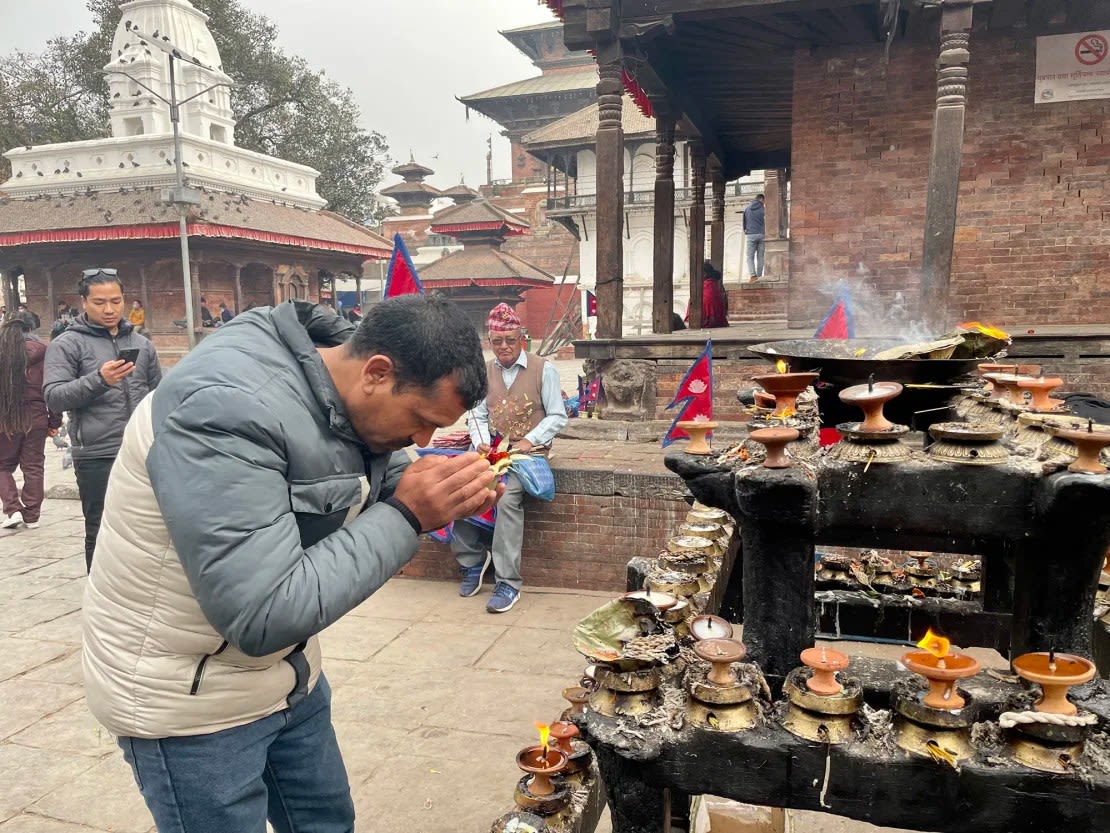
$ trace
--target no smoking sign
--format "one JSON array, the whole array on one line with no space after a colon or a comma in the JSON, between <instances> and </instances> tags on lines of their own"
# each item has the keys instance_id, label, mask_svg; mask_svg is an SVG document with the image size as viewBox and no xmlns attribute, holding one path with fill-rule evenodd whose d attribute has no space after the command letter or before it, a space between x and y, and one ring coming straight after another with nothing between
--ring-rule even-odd
<instances>
[{"instance_id":1,"label":"no smoking sign","mask_svg":"<svg viewBox=\"0 0 1110 833\"><path fill-rule=\"evenodd\" d=\"M1101 63L1110 51L1110 45L1105 37L1100 34L1088 34L1080 38L1075 47L1075 55L1077 60L1084 65L1091 66Z\"/></svg>"}]
</instances>

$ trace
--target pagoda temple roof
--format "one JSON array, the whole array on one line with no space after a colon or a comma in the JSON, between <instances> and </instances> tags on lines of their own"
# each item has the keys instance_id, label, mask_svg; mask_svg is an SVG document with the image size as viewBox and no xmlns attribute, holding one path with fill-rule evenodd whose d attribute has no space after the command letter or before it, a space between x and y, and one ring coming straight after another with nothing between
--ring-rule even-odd
<instances>
[{"instance_id":1,"label":"pagoda temple roof","mask_svg":"<svg viewBox=\"0 0 1110 833\"><path fill-rule=\"evenodd\" d=\"M47 195L22 199L0 199L0 247L120 240L168 239L178 237L178 210L162 202L159 189L148 187L109 193L92 191L62 196ZM369 229L330 211L302 209L270 201L202 189L201 205L190 211L187 230L191 237L232 238L284 246L361 255L370 258L388 258L393 244Z\"/></svg>"},{"instance_id":2,"label":"pagoda temple roof","mask_svg":"<svg viewBox=\"0 0 1110 833\"><path fill-rule=\"evenodd\" d=\"M480 199L445 209L436 214L430 226L431 233L457 236L472 233L499 233L503 235L523 234L530 229L530 224L519 217L485 200Z\"/></svg>"},{"instance_id":3,"label":"pagoda temple roof","mask_svg":"<svg viewBox=\"0 0 1110 833\"><path fill-rule=\"evenodd\" d=\"M410 160L406 163L397 166L391 169L391 173L401 176L407 180L417 180L434 175L435 171L427 167L416 162L414 158L410 155Z\"/></svg>"},{"instance_id":4,"label":"pagoda temple roof","mask_svg":"<svg viewBox=\"0 0 1110 833\"><path fill-rule=\"evenodd\" d=\"M428 183L409 181L404 181L382 189L378 192L383 195L394 197L401 194L414 194L418 193L425 194L433 198L441 196L441 191Z\"/></svg>"},{"instance_id":5,"label":"pagoda temple roof","mask_svg":"<svg viewBox=\"0 0 1110 833\"><path fill-rule=\"evenodd\" d=\"M588 66L581 69L553 72L503 85L481 92L461 97L459 100L465 104L471 105L476 102L526 95L532 95L594 89L599 81L596 66Z\"/></svg>"},{"instance_id":6,"label":"pagoda temple roof","mask_svg":"<svg viewBox=\"0 0 1110 833\"><path fill-rule=\"evenodd\" d=\"M500 250L492 245L468 246L462 250L447 255L421 268L420 277L426 288L454 288L470 286L544 286L553 284L555 280L553 276L517 256Z\"/></svg>"},{"instance_id":7,"label":"pagoda temple roof","mask_svg":"<svg viewBox=\"0 0 1110 833\"><path fill-rule=\"evenodd\" d=\"M546 148L589 146L594 145L599 123L599 105L595 102L579 110L561 118L524 136L521 143L530 151ZM644 136L653 136L655 131L655 120L642 114L630 97L625 95L622 108L622 127L625 137Z\"/></svg>"},{"instance_id":8,"label":"pagoda temple roof","mask_svg":"<svg viewBox=\"0 0 1110 833\"><path fill-rule=\"evenodd\" d=\"M450 198L455 200L457 204L464 204L478 199L480 196L479 192L471 188L461 181L460 183L440 192L440 196Z\"/></svg>"}]
</instances>

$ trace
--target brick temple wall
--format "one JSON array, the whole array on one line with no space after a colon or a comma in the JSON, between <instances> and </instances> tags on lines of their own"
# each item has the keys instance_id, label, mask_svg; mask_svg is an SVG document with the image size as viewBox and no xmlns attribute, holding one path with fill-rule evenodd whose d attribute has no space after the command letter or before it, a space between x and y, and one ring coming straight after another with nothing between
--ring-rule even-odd
<instances>
[{"instance_id":1,"label":"brick temple wall","mask_svg":"<svg viewBox=\"0 0 1110 833\"><path fill-rule=\"evenodd\" d=\"M998 324L1104 324L1110 321L1110 99L1034 105L1035 41L1031 35L975 32L972 36L969 92L952 285L952 320L975 318ZM792 235L789 326L814 327L831 301L818 290L828 282L864 273L886 307L901 290L912 305L918 296L935 89L936 46L894 43L889 63L883 63L881 47L802 50L796 55L792 167Z\"/></svg>"},{"instance_id":2,"label":"brick temple wall","mask_svg":"<svg viewBox=\"0 0 1110 833\"><path fill-rule=\"evenodd\" d=\"M565 469L554 463L558 493L550 504L527 498L522 574L525 585L624 592L627 562L634 556L657 554L684 519L689 507L681 496L683 485L675 475L621 473L591 469ZM449 546L424 539L417 555L401 573L406 576L452 580L459 579L456 563Z\"/></svg>"}]
</instances>

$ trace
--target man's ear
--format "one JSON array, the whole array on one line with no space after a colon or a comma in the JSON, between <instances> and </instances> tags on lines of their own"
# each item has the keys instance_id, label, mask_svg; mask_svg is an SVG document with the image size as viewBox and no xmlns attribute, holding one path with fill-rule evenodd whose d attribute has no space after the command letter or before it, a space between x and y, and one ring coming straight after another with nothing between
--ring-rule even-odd
<instances>
[{"instance_id":1,"label":"man's ear","mask_svg":"<svg viewBox=\"0 0 1110 833\"><path fill-rule=\"evenodd\" d=\"M396 366L390 357L379 354L375 354L366 359L362 367L361 379L363 389L368 393L386 385L391 390L395 387L396 379Z\"/></svg>"}]
</instances>

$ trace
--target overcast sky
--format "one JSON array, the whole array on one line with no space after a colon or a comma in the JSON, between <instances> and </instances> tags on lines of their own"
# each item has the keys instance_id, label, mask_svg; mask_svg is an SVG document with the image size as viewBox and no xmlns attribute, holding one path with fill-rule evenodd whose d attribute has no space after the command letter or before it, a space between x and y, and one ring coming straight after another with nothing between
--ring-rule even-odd
<instances>
[{"instance_id":1,"label":"overcast sky","mask_svg":"<svg viewBox=\"0 0 1110 833\"><path fill-rule=\"evenodd\" d=\"M244 5L271 18L279 28L281 45L355 91L367 127L385 134L394 160L407 161L410 147L418 160L438 172L430 181L442 189L457 183L461 173L472 186L485 182L486 137L494 135L494 178L510 176L509 147L493 122L472 111L468 124L464 107L454 99L539 73L498 31L552 19L551 13L535 0L267 0L242 0ZM89 28L92 20L82 0L0 0L0 52L18 48L37 51L48 37ZM387 184L399 180L390 174Z\"/></svg>"}]
</instances>

